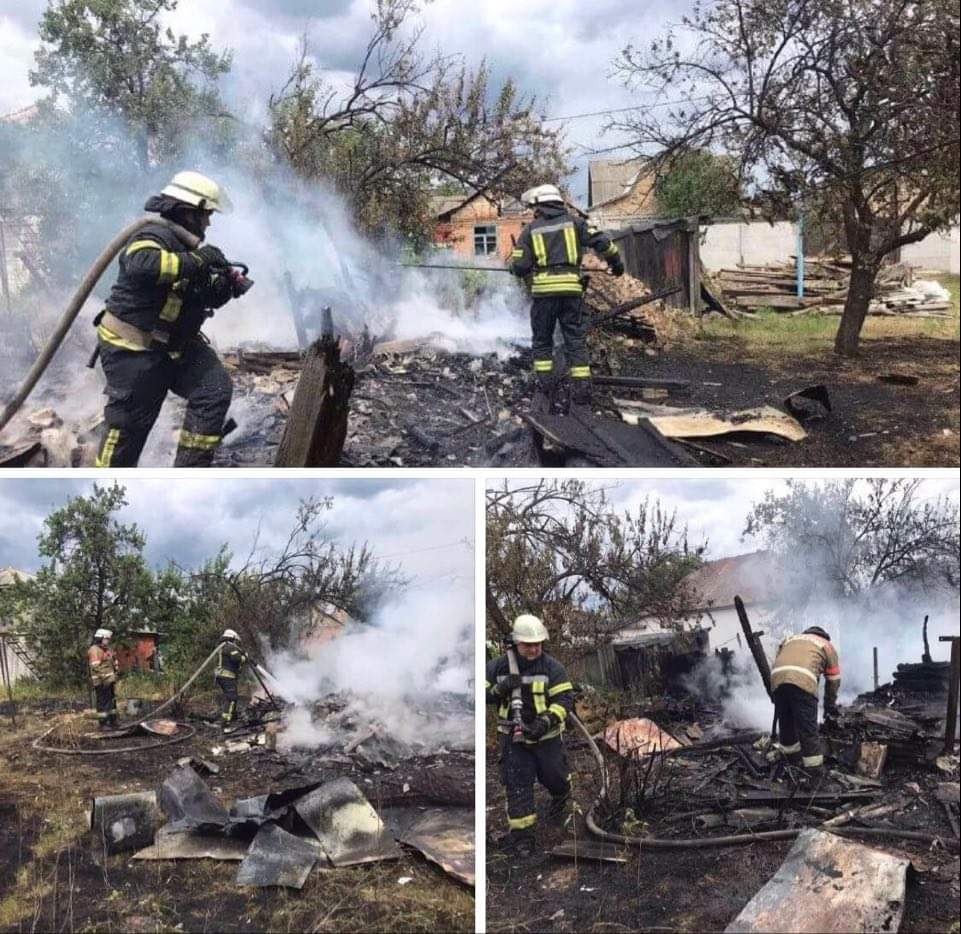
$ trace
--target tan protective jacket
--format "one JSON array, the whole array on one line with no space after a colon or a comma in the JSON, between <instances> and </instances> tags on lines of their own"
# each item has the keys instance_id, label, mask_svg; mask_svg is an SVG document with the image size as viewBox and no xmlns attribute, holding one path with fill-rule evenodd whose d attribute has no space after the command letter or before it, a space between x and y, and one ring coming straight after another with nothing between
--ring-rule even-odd
<instances>
[{"instance_id":1,"label":"tan protective jacket","mask_svg":"<svg viewBox=\"0 0 961 934\"><path fill-rule=\"evenodd\" d=\"M830 706L836 703L841 681L841 674L838 653L830 641L809 632L790 636L783 641L778 651L771 673L772 691L783 684L793 684L817 697L820 675L825 675L825 705Z\"/></svg>"},{"instance_id":2,"label":"tan protective jacket","mask_svg":"<svg viewBox=\"0 0 961 934\"><path fill-rule=\"evenodd\" d=\"M111 649L98 645L91 645L87 651L87 659L92 683L94 687L113 684L118 680L118 666L115 654Z\"/></svg>"}]
</instances>

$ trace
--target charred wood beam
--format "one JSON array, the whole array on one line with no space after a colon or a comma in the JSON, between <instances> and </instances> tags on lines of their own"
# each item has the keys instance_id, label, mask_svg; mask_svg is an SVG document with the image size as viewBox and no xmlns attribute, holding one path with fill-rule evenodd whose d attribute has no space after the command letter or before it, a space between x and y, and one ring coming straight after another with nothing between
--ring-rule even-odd
<instances>
[{"instance_id":1,"label":"charred wood beam","mask_svg":"<svg viewBox=\"0 0 961 934\"><path fill-rule=\"evenodd\" d=\"M959 693L959 675L961 675L961 639L957 636L941 636L938 641L951 643L951 678L948 695L943 752L946 756L953 754L955 742L958 713Z\"/></svg>"},{"instance_id":2,"label":"charred wood beam","mask_svg":"<svg viewBox=\"0 0 961 934\"><path fill-rule=\"evenodd\" d=\"M335 467L340 458L346 436L350 397L355 379L354 369L340 360L340 342L329 337L316 341L308 350L290 408L290 412L275 460L275 467Z\"/></svg>"},{"instance_id":3,"label":"charred wood beam","mask_svg":"<svg viewBox=\"0 0 961 934\"><path fill-rule=\"evenodd\" d=\"M738 617L745 635L748 645L758 669L768 695L772 695L770 666L760 640L761 633L755 633L752 629L743 600L738 596L734 596L734 602Z\"/></svg>"},{"instance_id":4,"label":"charred wood beam","mask_svg":"<svg viewBox=\"0 0 961 934\"><path fill-rule=\"evenodd\" d=\"M596 375L592 377L593 384L628 388L661 388L671 390L683 390L688 389L690 385L689 381L640 377Z\"/></svg>"}]
</instances>

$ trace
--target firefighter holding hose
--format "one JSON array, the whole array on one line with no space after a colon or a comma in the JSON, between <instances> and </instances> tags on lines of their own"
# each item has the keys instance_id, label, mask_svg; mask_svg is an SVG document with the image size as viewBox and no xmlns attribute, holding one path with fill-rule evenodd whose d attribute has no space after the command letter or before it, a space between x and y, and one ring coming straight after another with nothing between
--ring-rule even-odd
<instances>
[{"instance_id":1,"label":"firefighter holding hose","mask_svg":"<svg viewBox=\"0 0 961 934\"><path fill-rule=\"evenodd\" d=\"M521 201L534 209L535 219L523 229L511 256L510 273L530 280L533 365L535 384L533 408L549 411L557 381L554 376L553 339L556 325L560 324L571 383L571 404L587 408L591 401L591 371L587 343L589 320L583 301L585 288L581 265L585 249L591 249L607 261L611 272L616 276L623 275L625 268L617 247L605 232L569 212L559 189L553 185L541 185L524 192Z\"/></svg>"},{"instance_id":2,"label":"firefighter holding hose","mask_svg":"<svg viewBox=\"0 0 961 934\"><path fill-rule=\"evenodd\" d=\"M239 645L240 638L237 632L229 628L222 633L214 671L215 681L222 693L221 706L221 715L222 729L227 732L236 719L239 696L238 691L238 681L243 668L248 662L248 656Z\"/></svg>"},{"instance_id":3,"label":"firefighter holding hose","mask_svg":"<svg viewBox=\"0 0 961 934\"><path fill-rule=\"evenodd\" d=\"M110 645L113 633L110 629L100 628L94 634L92 642L87 651L88 670L95 695L98 726L103 730L115 728L118 723L117 705L115 690L119 669L116 656Z\"/></svg>"},{"instance_id":4,"label":"firefighter holding hose","mask_svg":"<svg viewBox=\"0 0 961 934\"><path fill-rule=\"evenodd\" d=\"M835 719L838 713L837 702L841 681L839 656L827 632L822 627L812 626L800 634L790 636L781 643L771 671L771 686L777 716L780 750L789 763L801 766L812 780L823 774L824 758L818 728L818 694L821 675L825 680L824 706L826 719Z\"/></svg>"},{"instance_id":5,"label":"firefighter holding hose","mask_svg":"<svg viewBox=\"0 0 961 934\"><path fill-rule=\"evenodd\" d=\"M547 629L538 617L525 613L514 620L507 653L488 662L486 672L486 702L498 706L498 732L501 736L500 745L502 776L506 791L510 845L522 856L532 855L534 847L534 832L537 820L534 784L539 781L550 793L549 816L562 820L569 804L571 785L562 736L568 715L573 709L573 686L562 664L543 650L548 637ZM517 716L512 711L512 699L519 699L520 704L516 706Z\"/></svg>"},{"instance_id":6,"label":"firefighter holding hose","mask_svg":"<svg viewBox=\"0 0 961 934\"><path fill-rule=\"evenodd\" d=\"M132 236L120 253L119 274L103 310L96 318L98 350L106 380L103 433L96 462L97 467L134 467L169 391L186 400L187 407L180 433L174 467L208 467L221 441L232 392L231 378L200 330L205 320L230 300L243 294L252 283L233 268L219 248L208 244L193 247L183 242L172 228L159 223L144 226ZM214 212L228 212L232 205L222 186L198 172L178 172L162 192L147 199L145 210L177 225L202 241Z\"/></svg>"}]
</instances>

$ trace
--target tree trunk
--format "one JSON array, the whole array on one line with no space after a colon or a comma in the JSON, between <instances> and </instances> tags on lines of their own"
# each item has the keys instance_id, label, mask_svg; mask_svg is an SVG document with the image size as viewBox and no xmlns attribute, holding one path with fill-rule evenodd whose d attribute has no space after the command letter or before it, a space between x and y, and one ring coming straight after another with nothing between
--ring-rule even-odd
<instances>
[{"instance_id":1,"label":"tree trunk","mask_svg":"<svg viewBox=\"0 0 961 934\"><path fill-rule=\"evenodd\" d=\"M836 336L834 349L837 354L844 356L855 356L859 348L859 337L874 291L874 284L878 269L877 264L867 262L855 256L848 291L842 316Z\"/></svg>"}]
</instances>

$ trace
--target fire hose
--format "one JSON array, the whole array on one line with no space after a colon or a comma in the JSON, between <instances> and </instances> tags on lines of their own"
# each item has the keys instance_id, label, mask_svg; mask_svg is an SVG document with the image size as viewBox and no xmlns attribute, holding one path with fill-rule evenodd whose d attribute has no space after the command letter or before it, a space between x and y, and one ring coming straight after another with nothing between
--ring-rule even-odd
<instances>
[{"instance_id":1,"label":"fire hose","mask_svg":"<svg viewBox=\"0 0 961 934\"><path fill-rule=\"evenodd\" d=\"M152 215L148 215L140 218L126 227L115 236L96 259L82 280L44 347L10 402L6 404L0 417L0 432L7 425L26 400L52 360L90 294L107 268L130 238L148 224L159 224L168 228L190 249L196 249L203 240L174 222Z\"/></svg>"},{"instance_id":2,"label":"fire hose","mask_svg":"<svg viewBox=\"0 0 961 934\"><path fill-rule=\"evenodd\" d=\"M605 831L597 823L594 810L609 797L609 779L603 756L596 742L579 718L572 711L569 716L584 737L597 764L601 785L600 791L593 801L585 819L588 830L595 836L605 841L645 849L678 850L733 846L761 842L795 839L804 828L738 834L719 837L671 840L632 836ZM945 843L945 838L919 832L901 830L894 828L841 828L822 825L821 829L841 837L886 837L915 841L928 844L938 842Z\"/></svg>"}]
</instances>

